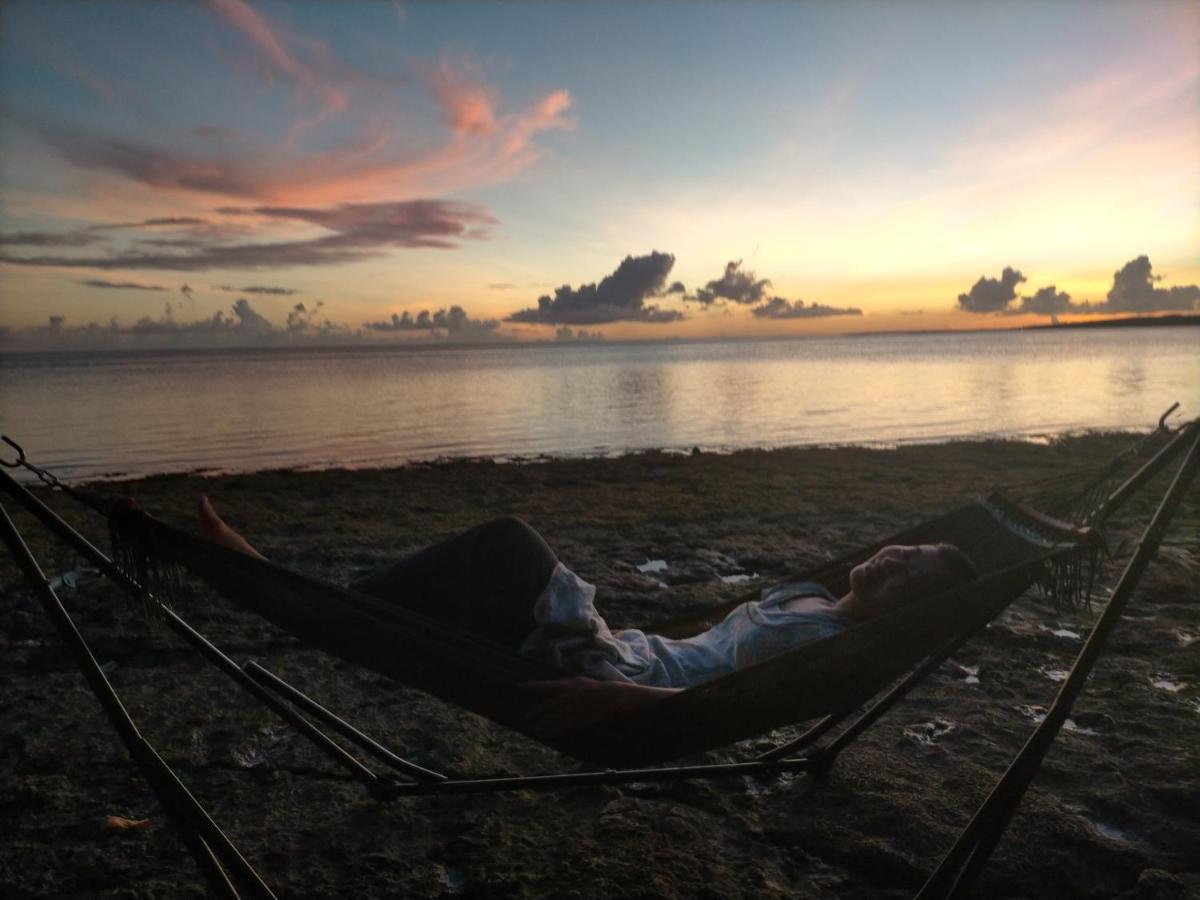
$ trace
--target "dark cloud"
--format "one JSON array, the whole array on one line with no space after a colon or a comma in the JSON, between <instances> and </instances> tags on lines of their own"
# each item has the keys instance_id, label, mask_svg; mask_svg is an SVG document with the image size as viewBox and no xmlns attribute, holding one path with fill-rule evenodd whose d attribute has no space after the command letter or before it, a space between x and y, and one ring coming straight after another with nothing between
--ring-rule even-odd
<instances>
[{"instance_id":1,"label":"dark cloud","mask_svg":"<svg viewBox=\"0 0 1200 900\"><path fill-rule=\"evenodd\" d=\"M94 322L84 326L71 326L66 323L66 316L59 314L50 314L46 326L7 330L6 336L17 344L32 343L35 350L41 347L55 347L73 343L94 344L116 334L119 328L116 318L112 319L108 326L101 326Z\"/></svg>"},{"instance_id":2,"label":"dark cloud","mask_svg":"<svg viewBox=\"0 0 1200 900\"><path fill-rule=\"evenodd\" d=\"M603 333L596 331L589 331L583 328L573 329L569 326L563 326L559 327L556 331L555 338L557 342L597 342L605 340Z\"/></svg>"},{"instance_id":3,"label":"dark cloud","mask_svg":"<svg viewBox=\"0 0 1200 900\"><path fill-rule=\"evenodd\" d=\"M406 311L402 314L393 314L389 320L366 323L364 327L377 331L420 331L433 329L432 314L427 310L423 310L415 318L410 312Z\"/></svg>"},{"instance_id":4,"label":"dark cloud","mask_svg":"<svg viewBox=\"0 0 1200 900\"><path fill-rule=\"evenodd\" d=\"M315 303L307 305L302 302L297 302L288 313L285 328L286 332L291 336L317 335L327 337L336 333L343 338L351 335L348 327L331 322L323 312L324 306L323 300Z\"/></svg>"},{"instance_id":5,"label":"dark cloud","mask_svg":"<svg viewBox=\"0 0 1200 900\"><path fill-rule=\"evenodd\" d=\"M245 298L239 298L233 305L232 309L237 318L236 329L247 333L262 334L271 332L274 328L268 320L257 312Z\"/></svg>"},{"instance_id":6,"label":"dark cloud","mask_svg":"<svg viewBox=\"0 0 1200 900\"><path fill-rule=\"evenodd\" d=\"M77 247L91 245L103 239L86 231L56 232L19 232L7 234L0 234L0 246Z\"/></svg>"},{"instance_id":7,"label":"dark cloud","mask_svg":"<svg viewBox=\"0 0 1200 900\"><path fill-rule=\"evenodd\" d=\"M394 248L455 248L463 239L483 239L496 220L480 207L471 204L432 200L341 205L322 209L280 207L226 208L219 211L227 215L305 222L333 232L323 237L296 241L209 244L177 253L149 253L136 250L91 257L48 256L24 257L0 254L0 262L17 265L112 269L195 271L214 269L259 269L299 266L334 265L359 261Z\"/></svg>"},{"instance_id":8,"label":"dark cloud","mask_svg":"<svg viewBox=\"0 0 1200 900\"><path fill-rule=\"evenodd\" d=\"M168 289L160 285L144 284L133 282L116 282L99 279L80 280L76 283L85 286L100 289L122 289L148 291L165 291Z\"/></svg>"},{"instance_id":9,"label":"dark cloud","mask_svg":"<svg viewBox=\"0 0 1200 900\"><path fill-rule=\"evenodd\" d=\"M968 293L958 295L958 307L962 310L975 313L1002 312L1016 296L1016 286L1027 280L1020 272L1010 267L1004 267L1000 279L981 277L972 287Z\"/></svg>"},{"instance_id":10,"label":"dark cloud","mask_svg":"<svg viewBox=\"0 0 1200 900\"><path fill-rule=\"evenodd\" d=\"M836 316L862 316L862 310L853 307L839 308L816 303L807 304L802 300L791 301L779 296L766 296L771 283L770 279L758 277L756 272L744 268L741 260L727 262L720 278L710 281L693 295L684 294L684 299L697 302L707 307L722 300L751 306L750 312L757 318L778 319L818 318ZM668 292L684 292L684 286L679 282L674 282ZM726 306L725 313L730 314Z\"/></svg>"},{"instance_id":11,"label":"dark cloud","mask_svg":"<svg viewBox=\"0 0 1200 900\"><path fill-rule=\"evenodd\" d=\"M1150 261L1147 256L1142 255L1125 264L1121 269L1114 273L1113 285L1107 295L1107 301L1103 308L1108 312L1192 311L1200 300L1200 286L1192 285L1163 288L1155 288L1155 282L1160 281L1162 277L1153 275Z\"/></svg>"},{"instance_id":12,"label":"dark cloud","mask_svg":"<svg viewBox=\"0 0 1200 900\"><path fill-rule=\"evenodd\" d=\"M364 327L373 331L386 332L443 330L455 337L467 334L486 334L495 330L499 324L498 320L479 320L470 318L462 307L456 305L446 309L440 309L436 311L422 310L415 317L407 311L402 314L393 314L390 320L368 323Z\"/></svg>"},{"instance_id":13,"label":"dark cloud","mask_svg":"<svg viewBox=\"0 0 1200 900\"><path fill-rule=\"evenodd\" d=\"M135 221L92 225L86 230L91 231L123 230L137 228L174 227L179 226L197 226L209 224L206 220L192 217L160 217Z\"/></svg>"},{"instance_id":14,"label":"dark cloud","mask_svg":"<svg viewBox=\"0 0 1200 900\"><path fill-rule=\"evenodd\" d=\"M728 262L721 278L710 281L693 296L685 296L685 299L697 301L706 307L719 300L728 300L743 304L752 304L759 303L766 299L766 291L771 283L769 279L757 279L755 272L742 269L742 260ZM671 289L682 288L682 284L677 282Z\"/></svg>"},{"instance_id":15,"label":"dark cloud","mask_svg":"<svg viewBox=\"0 0 1200 900\"><path fill-rule=\"evenodd\" d=\"M667 295L676 294L686 294L686 287L682 282L677 280L671 283L664 293Z\"/></svg>"},{"instance_id":16,"label":"dark cloud","mask_svg":"<svg viewBox=\"0 0 1200 900\"><path fill-rule=\"evenodd\" d=\"M816 303L805 304L803 300L798 299L792 302L777 296L758 306L751 308L751 312L755 317L773 319L816 318L838 316L862 316L862 309L850 307L839 308Z\"/></svg>"},{"instance_id":17,"label":"dark cloud","mask_svg":"<svg viewBox=\"0 0 1200 900\"><path fill-rule=\"evenodd\" d=\"M958 304L961 309L970 312L1016 315L1024 314L1054 316L1065 313L1081 315L1191 311L1200 305L1200 286L1190 285L1161 288L1155 286L1162 278L1153 274L1150 259L1144 254L1130 261L1114 273L1113 284L1104 302L1074 302L1066 292L1061 292L1053 285L1040 288L1034 294L1017 298L1015 285L1026 280L1021 273L1006 267L1000 280L981 278L968 294L959 295Z\"/></svg>"},{"instance_id":18,"label":"dark cloud","mask_svg":"<svg viewBox=\"0 0 1200 900\"><path fill-rule=\"evenodd\" d=\"M135 181L157 188L178 188L245 197L256 197L260 188L255 179L234 160L212 157L200 158L135 143L122 138L107 136L67 124L29 121L39 136L69 161L84 168L105 170L117 173Z\"/></svg>"},{"instance_id":19,"label":"dark cloud","mask_svg":"<svg viewBox=\"0 0 1200 900\"><path fill-rule=\"evenodd\" d=\"M188 249L206 247L210 241L200 238L191 238L175 237L173 238L142 238L136 239L136 243L140 245L159 248Z\"/></svg>"},{"instance_id":20,"label":"dark cloud","mask_svg":"<svg viewBox=\"0 0 1200 900\"><path fill-rule=\"evenodd\" d=\"M208 224L206 220L192 217L163 217L159 218L152 218L143 220L139 223L135 223L134 227L140 226L145 227L176 226L183 226L204 225Z\"/></svg>"},{"instance_id":21,"label":"dark cloud","mask_svg":"<svg viewBox=\"0 0 1200 900\"><path fill-rule=\"evenodd\" d=\"M309 309L303 302L297 302L288 314L286 327L289 332L303 332L318 326L315 318L317 314L324 305L322 301L319 301Z\"/></svg>"},{"instance_id":22,"label":"dark cloud","mask_svg":"<svg viewBox=\"0 0 1200 900\"><path fill-rule=\"evenodd\" d=\"M267 336L276 330L272 323L257 312L247 300L240 298L231 307L234 317L230 317L218 310L211 318L185 323L178 322L174 317L171 306L167 303L163 318L153 320L149 315L140 319L126 331L136 336L175 334L220 334L259 337Z\"/></svg>"},{"instance_id":23,"label":"dark cloud","mask_svg":"<svg viewBox=\"0 0 1200 900\"><path fill-rule=\"evenodd\" d=\"M121 333L126 333L138 337L170 335L229 335L235 333L237 321L225 315L223 311L218 311L211 318L185 323L177 322L172 316L156 319L147 316L140 319L130 327L121 329Z\"/></svg>"},{"instance_id":24,"label":"dark cloud","mask_svg":"<svg viewBox=\"0 0 1200 900\"><path fill-rule=\"evenodd\" d=\"M281 287L252 285L244 287L220 286L216 287L217 290L228 292L267 295L290 296L300 293L299 289L290 289Z\"/></svg>"},{"instance_id":25,"label":"dark cloud","mask_svg":"<svg viewBox=\"0 0 1200 900\"><path fill-rule=\"evenodd\" d=\"M189 284L185 283L180 288L180 293L191 302L194 302L194 289Z\"/></svg>"},{"instance_id":26,"label":"dark cloud","mask_svg":"<svg viewBox=\"0 0 1200 900\"><path fill-rule=\"evenodd\" d=\"M326 248L316 241L305 241L215 246L184 253L173 254L132 251L100 257L38 256L34 257L0 254L0 262L13 265L110 270L202 271L212 269L248 269L341 264L358 261L368 255L360 250Z\"/></svg>"},{"instance_id":27,"label":"dark cloud","mask_svg":"<svg viewBox=\"0 0 1200 900\"><path fill-rule=\"evenodd\" d=\"M321 303L306 308L304 304L296 304L290 312L285 327L277 326L257 311L246 298L240 298L227 310L219 310L208 318L191 321L179 321L169 300L160 317L143 316L131 325L125 325L115 316L106 324L69 325L63 315L51 315L47 326L10 330L4 340L31 349L124 347L133 346L217 346L240 345L263 346L332 341L343 343L369 341L368 334L329 321Z\"/></svg>"},{"instance_id":28,"label":"dark cloud","mask_svg":"<svg viewBox=\"0 0 1200 900\"><path fill-rule=\"evenodd\" d=\"M170 303L166 304L163 317L156 319L146 316L141 318L127 329L119 327L114 320L113 326L117 331L142 337L156 335L186 335L190 334L213 335L232 335L250 337L264 337L276 331L272 323L256 311L249 302L242 297L231 306L233 318L218 310L211 318L188 322L180 322L175 319Z\"/></svg>"},{"instance_id":29,"label":"dark cloud","mask_svg":"<svg viewBox=\"0 0 1200 900\"><path fill-rule=\"evenodd\" d=\"M1019 305L1005 311L1009 314L1025 314L1048 315L1076 311L1083 311L1082 307L1072 303L1070 295L1065 292L1058 292L1054 284L1040 289L1030 296L1023 296Z\"/></svg>"},{"instance_id":30,"label":"dark cloud","mask_svg":"<svg viewBox=\"0 0 1200 900\"><path fill-rule=\"evenodd\" d=\"M1005 267L999 280L982 277L973 286L969 294L959 294L958 307L964 311L974 313L992 313L1006 315L1055 315L1068 312L1083 313L1095 311L1089 304L1074 304L1069 294L1058 291L1055 285L1041 287L1032 295L1017 297L1016 286L1027 280L1020 272L1010 267Z\"/></svg>"},{"instance_id":31,"label":"dark cloud","mask_svg":"<svg viewBox=\"0 0 1200 900\"><path fill-rule=\"evenodd\" d=\"M419 200L370 203L353 203L323 208L263 206L253 207L222 207L219 212L232 216L245 216L303 222L322 227L335 233L332 237L320 239L329 247L394 246L452 249L464 238L480 239L486 237L489 228L498 221L479 205L447 201L423 199Z\"/></svg>"},{"instance_id":32,"label":"dark cloud","mask_svg":"<svg viewBox=\"0 0 1200 900\"><path fill-rule=\"evenodd\" d=\"M0 235L0 246L80 247L93 245L106 240L102 232L141 228L151 228L169 226L186 226L207 225L206 220L188 217L166 217L146 219L134 222L125 222L93 225L67 232L46 232L28 231Z\"/></svg>"},{"instance_id":33,"label":"dark cloud","mask_svg":"<svg viewBox=\"0 0 1200 900\"><path fill-rule=\"evenodd\" d=\"M627 256L613 273L596 283L582 285L575 290L567 284L557 288L553 297L546 295L539 298L537 307L521 310L509 316L507 321L549 324L590 325L620 321L635 321L659 323L673 321L683 317L681 312L662 310L645 302L648 298L659 296L675 260L674 255L654 251L644 256Z\"/></svg>"}]
</instances>

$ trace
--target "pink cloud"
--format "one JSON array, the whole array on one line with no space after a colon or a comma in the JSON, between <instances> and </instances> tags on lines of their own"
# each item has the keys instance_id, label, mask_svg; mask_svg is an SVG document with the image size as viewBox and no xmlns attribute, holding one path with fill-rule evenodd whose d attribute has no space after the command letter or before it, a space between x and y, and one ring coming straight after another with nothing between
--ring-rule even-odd
<instances>
[{"instance_id":1,"label":"pink cloud","mask_svg":"<svg viewBox=\"0 0 1200 900\"><path fill-rule=\"evenodd\" d=\"M339 111L347 108L349 97L347 90L332 83L328 70L331 56L323 43L306 38L301 41L287 38L272 28L265 18L242 0L211 0L219 15L241 31L262 51L273 66L301 88L318 96L326 110ZM304 43L315 58L318 65L307 64L288 48L288 43Z\"/></svg>"},{"instance_id":2,"label":"pink cloud","mask_svg":"<svg viewBox=\"0 0 1200 900\"><path fill-rule=\"evenodd\" d=\"M538 139L549 132L572 130L576 124L570 92L559 89L537 96L518 108L505 108L499 87L487 81L471 57L443 55L437 62L413 62L407 74L360 73L336 60L325 42L285 31L242 0L211 0L216 14L253 45L257 62L294 87L301 102L287 135L259 139L247 131L230 132L213 123L152 134L93 127L34 114L19 115L15 121L34 132L75 167L104 177L78 183L93 192L88 207L113 195L107 177L118 176L137 189L120 192L124 204L139 199L158 209L171 198L186 205L189 196L264 204L326 206L444 195L503 182L537 162L545 152ZM414 87L435 101L443 125L428 133L398 112ZM300 138L315 124L332 119L319 141ZM220 139L195 140L197 134Z\"/></svg>"},{"instance_id":3,"label":"pink cloud","mask_svg":"<svg viewBox=\"0 0 1200 900\"><path fill-rule=\"evenodd\" d=\"M444 55L437 64L418 62L412 64L437 105L450 135L441 145L415 152L396 147L401 138L412 135L411 123L394 121L397 80L365 75L340 66L324 42L297 35L286 35L241 0L213 0L218 12L253 41L274 68L324 102L323 114L296 122L283 143L257 154L272 161L261 172L249 171L244 163L225 159L205 161L177 156L164 160L154 173L162 184L178 172L177 187L258 200L319 203L378 200L381 195L406 196L454 191L503 181L542 156L534 141L540 133L573 129L572 96L565 90L551 91L520 112L503 112L499 88L486 81L471 58ZM382 110L359 127L357 137L331 149L306 154L293 152L296 138L327 113L346 113L351 97L352 87L367 101L383 100Z\"/></svg>"},{"instance_id":4,"label":"pink cloud","mask_svg":"<svg viewBox=\"0 0 1200 900\"><path fill-rule=\"evenodd\" d=\"M336 203L444 193L501 182L535 162L542 155L535 139L545 132L570 130L575 124L569 113L573 101L566 90L557 90L543 97L523 111L491 116L487 132L482 131L483 118L462 118L462 131L455 130L440 146L420 154L406 154L396 149L393 131L377 121L362 127L356 137L327 150L305 153L286 146L243 148L237 154L206 150L183 152L150 144L129 136L108 135L65 123L35 122L31 126L62 156L81 168L120 176L155 189L263 201L319 203Z\"/></svg>"},{"instance_id":5,"label":"pink cloud","mask_svg":"<svg viewBox=\"0 0 1200 900\"><path fill-rule=\"evenodd\" d=\"M475 67L469 62L456 64L447 56L436 66L419 65L420 69L425 77L436 100L441 108L446 123L456 135L493 134L496 129L495 107L498 97L497 89L480 81Z\"/></svg>"},{"instance_id":6,"label":"pink cloud","mask_svg":"<svg viewBox=\"0 0 1200 900\"><path fill-rule=\"evenodd\" d=\"M545 96L524 114L516 117L512 120L504 145L506 153L510 156L519 154L528 148L534 136L540 132L549 130L568 131L575 127L575 119L568 114L573 102L571 95L565 90L557 90Z\"/></svg>"}]
</instances>

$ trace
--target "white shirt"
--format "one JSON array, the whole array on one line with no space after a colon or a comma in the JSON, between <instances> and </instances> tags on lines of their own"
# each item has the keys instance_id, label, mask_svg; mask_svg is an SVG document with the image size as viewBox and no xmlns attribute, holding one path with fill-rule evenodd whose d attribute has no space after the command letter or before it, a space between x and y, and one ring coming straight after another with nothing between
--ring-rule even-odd
<instances>
[{"instance_id":1,"label":"white shirt","mask_svg":"<svg viewBox=\"0 0 1200 900\"><path fill-rule=\"evenodd\" d=\"M522 644L521 653L573 674L664 687L690 687L755 664L806 643L836 634L847 628L848 620L833 611L834 599L822 586L809 582L782 584L763 592L761 599L739 605L721 622L701 634L683 639L672 639L630 628L613 633L594 607L595 588L559 562L534 607L535 628ZM800 596L818 597L828 607L802 611L781 608L782 602Z\"/></svg>"}]
</instances>

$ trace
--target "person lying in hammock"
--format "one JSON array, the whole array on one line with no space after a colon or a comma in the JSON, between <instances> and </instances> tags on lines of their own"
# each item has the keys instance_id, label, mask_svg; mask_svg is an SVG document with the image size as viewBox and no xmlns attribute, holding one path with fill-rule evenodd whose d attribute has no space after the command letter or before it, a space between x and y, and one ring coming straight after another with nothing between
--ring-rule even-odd
<instances>
[{"instance_id":1,"label":"person lying in hammock","mask_svg":"<svg viewBox=\"0 0 1200 900\"><path fill-rule=\"evenodd\" d=\"M635 629L611 630L593 604L596 589L567 568L534 529L517 517L502 517L435 544L352 583L350 588L491 639L575 676L524 685L543 698L530 709L531 725L548 736L563 734L615 714L655 703L675 692L755 664L803 644L832 635L916 599L951 588L976 576L974 566L962 551L950 543L886 547L849 572L849 592L839 598L815 582L789 582L764 591L761 599L740 605L709 630L686 639L673 639ZM207 497L200 498L200 534L231 549L264 558L218 516Z\"/></svg>"}]
</instances>

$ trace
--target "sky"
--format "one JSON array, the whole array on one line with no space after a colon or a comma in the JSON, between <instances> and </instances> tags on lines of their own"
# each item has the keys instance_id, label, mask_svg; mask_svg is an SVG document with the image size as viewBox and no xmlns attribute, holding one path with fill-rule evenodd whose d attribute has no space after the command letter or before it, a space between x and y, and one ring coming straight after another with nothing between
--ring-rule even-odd
<instances>
[{"instance_id":1,"label":"sky","mask_svg":"<svg viewBox=\"0 0 1200 900\"><path fill-rule=\"evenodd\" d=\"M0 347L174 345L324 341L649 339L997 327L1122 315L1196 311L1200 296L1200 2L763 3L283 3L242 0L160 3L9 2L0 4Z\"/></svg>"}]
</instances>

